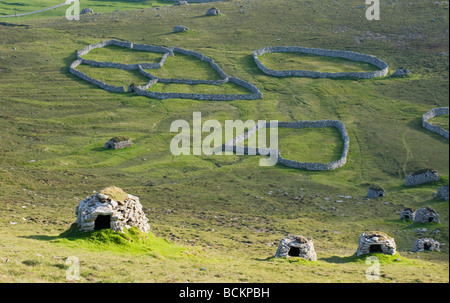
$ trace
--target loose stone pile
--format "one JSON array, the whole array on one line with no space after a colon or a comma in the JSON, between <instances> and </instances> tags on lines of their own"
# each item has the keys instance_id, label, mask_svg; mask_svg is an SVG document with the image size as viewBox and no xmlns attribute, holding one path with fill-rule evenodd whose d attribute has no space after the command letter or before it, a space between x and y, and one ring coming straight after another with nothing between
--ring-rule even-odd
<instances>
[{"instance_id":1,"label":"loose stone pile","mask_svg":"<svg viewBox=\"0 0 450 303\"><path fill-rule=\"evenodd\" d=\"M317 259L316 253L315 251L313 242L311 238L306 238L300 235L288 235L287 237L283 238L280 242L278 249L275 256L276 258L283 257L298 257L303 258L310 261L316 261Z\"/></svg>"},{"instance_id":2,"label":"loose stone pile","mask_svg":"<svg viewBox=\"0 0 450 303\"><path fill-rule=\"evenodd\" d=\"M411 208L406 208L401 212L400 216L400 220L414 220L415 217L415 213L413 209Z\"/></svg>"},{"instance_id":3,"label":"loose stone pile","mask_svg":"<svg viewBox=\"0 0 450 303\"><path fill-rule=\"evenodd\" d=\"M134 92L138 95L159 99L178 98L183 99L204 100L225 101L262 99L262 92L255 86L246 81L233 77L228 76L213 60L199 53L175 47L168 48L160 46L137 44L130 42L114 40L109 40L90 45L82 50L77 52L77 59L71 64L69 69L71 73L88 82L96 85L105 90L118 93ZM174 53L180 53L184 55L191 56L210 64L211 68L217 72L221 79L217 80L168 79L159 78L144 69L158 69L162 67L169 56L174 56ZM106 47L110 45L118 46L125 48L151 52L163 53L160 63L149 63L127 64L89 60L82 58L86 55L93 49ZM109 85L101 81L92 78L76 69L80 64L101 67L115 68L128 71L137 70L150 80L145 86L130 85L128 88ZM184 84L195 85L199 84L220 85L227 83L232 83L247 89L251 93L245 94L202 94L154 92L149 90L155 83L176 84Z\"/></svg>"},{"instance_id":4,"label":"loose stone pile","mask_svg":"<svg viewBox=\"0 0 450 303\"><path fill-rule=\"evenodd\" d=\"M81 201L76 208L76 212L77 218L76 222L82 231L90 231L102 229L111 229L115 231L123 232L124 228L128 229L132 227L137 227L143 232L148 232L150 227L138 197L127 194L119 188L115 187L108 187L93 195Z\"/></svg>"},{"instance_id":5,"label":"loose stone pile","mask_svg":"<svg viewBox=\"0 0 450 303\"><path fill-rule=\"evenodd\" d=\"M439 218L439 214L433 209L431 207L428 207L424 208L420 208L415 212L414 223L428 223L435 222L439 223L440 222Z\"/></svg>"},{"instance_id":6,"label":"loose stone pile","mask_svg":"<svg viewBox=\"0 0 450 303\"><path fill-rule=\"evenodd\" d=\"M432 169L421 169L408 175L408 176L405 182L405 186L416 186L422 184L436 181L440 180L439 174L434 170Z\"/></svg>"},{"instance_id":7,"label":"loose stone pile","mask_svg":"<svg viewBox=\"0 0 450 303\"><path fill-rule=\"evenodd\" d=\"M392 77L405 77L410 74L411 74L411 71L405 68L400 67L400 68L397 69L394 73L393 75L392 73Z\"/></svg>"},{"instance_id":8,"label":"loose stone pile","mask_svg":"<svg viewBox=\"0 0 450 303\"><path fill-rule=\"evenodd\" d=\"M437 241L433 239L429 238L423 238L421 239L416 239L413 246L412 251L415 252L421 252L425 250L434 251L440 251L440 243Z\"/></svg>"},{"instance_id":9,"label":"loose stone pile","mask_svg":"<svg viewBox=\"0 0 450 303\"><path fill-rule=\"evenodd\" d=\"M115 137L111 139L105 144L105 148L108 149L121 149L131 147L131 143L129 139L124 137Z\"/></svg>"},{"instance_id":10,"label":"loose stone pile","mask_svg":"<svg viewBox=\"0 0 450 303\"><path fill-rule=\"evenodd\" d=\"M371 186L370 188L369 186L368 192L366 197L370 199L374 199L380 197L385 197L386 195L385 190L382 188L378 186Z\"/></svg>"},{"instance_id":11,"label":"loose stone pile","mask_svg":"<svg viewBox=\"0 0 450 303\"><path fill-rule=\"evenodd\" d=\"M380 253L392 255L396 254L396 245L394 239L383 233L379 232L370 232L366 233L362 233L359 239L359 245L355 255L360 256L364 254L375 253Z\"/></svg>"}]
</instances>

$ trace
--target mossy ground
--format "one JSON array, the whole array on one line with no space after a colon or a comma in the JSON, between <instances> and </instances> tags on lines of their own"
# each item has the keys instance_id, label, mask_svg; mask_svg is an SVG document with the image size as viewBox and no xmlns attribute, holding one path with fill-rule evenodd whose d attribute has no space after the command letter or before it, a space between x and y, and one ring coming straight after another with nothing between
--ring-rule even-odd
<instances>
[{"instance_id":1,"label":"mossy ground","mask_svg":"<svg viewBox=\"0 0 450 303\"><path fill-rule=\"evenodd\" d=\"M395 239L402 261L381 264L381 282L448 282L448 202L433 199L432 193L448 182L449 141L422 128L421 116L434 107L448 106L448 10L429 1L395 1L384 6L381 22L367 22L364 10L352 1L286 1L253 0L216 3L224 15L218 18L205 18L204 14L211 4L172 6L114 13L114 7L108 7L98 15L85 15L77 22L68 22L64 17L6 20L26 24L32 27L12 27L0 25L0 203L0 282L65 282L68 256L80 258L81 282L367 282L364 274L368 266L362 262L346 262L356 252L358 235L367 230L381 230ZM156 100L131 94L117 94L104 91L70 74L69 65L76 59L75 52L93 43L116 38L138 43L180 47L199 52L213 59L228 74L256 84L265 95L262 100L219 102L170 99ZM272 120L287 121L337 119L345 124L350 137L348 164L338 170L327 172L310 172L278 166L260 168L258 156L173 156L168 147L175 134L169 131L172 122L180 118L191 123L193 111L201 111L203 120ZM147 244L123 253L91 249L84 240L53 242L76 221L74 211L78 201L113 183L139 198L150 221L152 234L158 239L168 239L167 257L180 247L193 254L173 258L142 253ZM251 52L263 46L293 45L329 49L351 50L376 56L389 64L391 71L404 66L412 71L411 77L362 80L342 80L272 77L262 74L253 61ZM313 238L318 258L315 264L272 259L280 240L288 234L300 234ZM415 227L398 219L404 207L418 208L431 205L440 215L441 223ZM425 167L436 169L443 180L409 189L403 186L407 174ZM445 244L440 252L409 253L417 237L432 237ZM121 150L104 150L104 143L114 136L133 137L133 148ZM386 190L386 197L366 201L367 187L375 183ZM313 157L312 141L298 140L291 152L308 151ZM171 28L179 23L188 26L193 32L173 35ZM337 136L325 134L324 140L339 140ZM181 63L178 72L191 64Z\"/></svg>"}]
</instances>

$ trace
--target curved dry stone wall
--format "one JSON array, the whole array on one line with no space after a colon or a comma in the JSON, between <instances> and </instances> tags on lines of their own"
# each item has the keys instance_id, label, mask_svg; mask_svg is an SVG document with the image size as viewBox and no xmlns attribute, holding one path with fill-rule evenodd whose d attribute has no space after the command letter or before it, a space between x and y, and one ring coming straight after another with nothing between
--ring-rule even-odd
<instances>
[{"instance_id":1,"label":"curved dry stone wall","mask_svg":"<svg viewBox=\"0 0 450 303\"><path fill-rule=\"evenodd\" d=\"M433 132L447 139L449 139L449 132L445 130L441 127L436 125L433 125L427 121L438 116L444 115L448 115L449 113L449 107L441 107L439 108L435 108L424 114L422 118L422 126L428 130Z\"/></svg>"},{"instance_id":2,"label":"curved dry stone wall","mask_svg":"<svg viewBox=\"0 0 450 303\"><path fill-rule=\"evenodd\" d=\"M315 78L350 78L367 79L386 76L388 73L388 64L381 60L373 56L350 51L326 50L322 49L298 47L290 46L292 47L285 47L265 47L253 52L253 58L257 66L266 74L279 77L293 76ZM262 64L258 57L267 53L298 53L322 56L339 58L368 63L373 65L379 68L379 70L368 72L347 72L335 73L300 70L275 70L267 68L264 64Z\"/></svg>"},{"instance_id":3,"label":"curved dry stone wall","mask_svg":"<svg viewBox=\"0 0 450 303\"><path fill-rule=\"evenodd\" d=\"M322 163L300 162L282 158L280 150L271 150L279 155L277 164L281 164L288 167L300 169L304 169L314 171L323 171L336 169L346 164L350 141L344 124L342 122L335 120L321 120L319 121L308 121L286 122L277 122L277 126L283 128L291 128L295 129L306 128L315 128L334 127L340 132L343 143L343 150L339 160L324 164ZM222 147L222 151L234 150L232 151L250 155L268 155L271 151L268 149L256 148L250 147L238 146L237 143L243 142L248 138L256 134L257 130L263 128L270 128L271 124L269 121L264 123L259 123L247 132L238 136L227 142Z\"/></svg>"},{"instance_id":4,"label":"curved dry stone wall","mask_svg":"<svg viewBox=\"0 0 450 303\"><path fill-rule=\"evenodd\" d=\"M175 47L168 48L160 46L137 44L130 42L114 40L110 40L94 44L88 46L82 50L77 52L77 59L70 66L70 72L80 78L105 90L118 93L134 92L138 95L159 99L166 99L173 98L203 100L220 101L249 100L262 99L262 92L254 85L246 81L233 77L228 76L212 59L205 56L200 53ZM144 69L157 69L162 68L168 56L174 56L174 53L179 53L197 58L202 61L207 62L218 74L222 78L219 80L207 80L177 79L159 78ZM151 52L162 53L163 55L160 62L156 63L121 64L122 63L107 62L83 59L83 56L87 55L93 49L106 47L110 45L118 46L125 48ZM129 88L112 86L91 77L75 69L81 64L99 67L115 68L127 71L137 70L150 80L145 86L138 86L130 85ZM199 84L220 85L227 83L233 83L249 90L250 94L202 94L180 93L171 93L153 92L148 90L156 83L173 84L186 84L195 85Z\"/></svg>"}]
</instances>

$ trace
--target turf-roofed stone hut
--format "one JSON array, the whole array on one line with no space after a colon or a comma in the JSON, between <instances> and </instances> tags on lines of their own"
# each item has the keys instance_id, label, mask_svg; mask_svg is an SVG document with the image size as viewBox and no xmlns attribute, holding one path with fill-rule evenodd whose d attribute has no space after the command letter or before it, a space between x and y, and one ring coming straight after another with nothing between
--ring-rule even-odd
<instances>
[{"instance_id":1,"label":"turf-roofed stone hut","mask_svg":"<svg viewBox=\"0 0 450 303\"><path fill-rule=\"evenodd\" d=\"M373 186L369 187L367 195L367 198L372 199L378 198L380 197L384 197L386 196L386 192L385 191L382 187L373 185L375 186Z\"/></svg>"},{"instance_id":2,"label":"turf-roofed stone hut","mask_svg":"<svg viewBox=\"0 0 450 303\"><path fill-rule=\"evenodd\" d=\"M439 223L440 222L439 218L439 214L433 209L430 207L427 207L423 208L416 209L414 221L416 223L428 223L435 222Z\"/></svg>"},{"instance_id":3,"label":"turf-roofed stone hut","mask_svg":"<svg viewBox=\"0 0 450 303\"><path fill-rule=\"evenodd\" d=\"M355 255L359 256L371 253L381 253L390 255L394 255L396 252L396 245L394 239L390 237L386 234L381 232L375 231L371 231L373 232L362 233L359 239L359 245Z\"/></svg>"},{"instance_id":4,"label":"turf-roofed stone hut","mask_svg":"<svg viewBox=\"0 0 450 303\"><path fill-rule=\"evenodd\" d=\"M105 144L105 148L108 149L120 149L127 148L131 147L131 143L129 138L127 137L115 137L111 139Z\"/></svg>"},{"instance_id":5,"label":"turf-roofed stone hut","mask_svg":"<svg viewBox=\"0 0 450 303\"><path fill-rule=\"evenodd\" d=\"M408 176L405 182L405 186L416 186L422 184L428 183L440 180L439 174L434 170L432 169L421 169L408 175Z\"/></svg>"},{"instance_id":6,"label":"turf-roofed stone hut","mask_svg":"<svg viewBox=\"0 0 450 303\"><path fill-rule=\"evenodd\" d=\"M282 239L279 246L275 256L276 258L281 257L298 257L303 258L310 261L316 261L317 259L316 253L315 251L313 242L311 238L306 238L300 235L289 235Z\"/></svg>"},{"instance_id":7,"label":"turf-roofed stone hut","mask_svg":"<svg viewBox=\"0 0 450 303\"><path fill-rule=\"evenodd\" d=\"M138 197L126 193L121 189L117 187L108 187L93 195L82 200L76 208L76 212L77 218L76 222L81 231L90 231L104 229L111 229L115 231L123 232L124 228L128 229L132 227L137 227L143 232L150 232L150 227Z\"/></svg>"},{"instance_id":8,"label":"turf-roofed stone hut","mask_svg":"<svg viewBox=\"0 0 450 303\"><path fill-rule=\"evenodd\" d=\"M431 251L440 251L440 243L437 241L433 239L429 238L423 238L421 239L416 239L413 246L412 251L415 252L421 252L426 250Z\"/></svg>"}]
</instances>

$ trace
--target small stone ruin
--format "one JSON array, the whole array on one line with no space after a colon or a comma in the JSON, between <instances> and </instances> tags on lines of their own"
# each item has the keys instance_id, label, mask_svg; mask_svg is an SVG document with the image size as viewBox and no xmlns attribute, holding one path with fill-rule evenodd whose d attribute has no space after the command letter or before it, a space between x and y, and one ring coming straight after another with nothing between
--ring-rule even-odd
<instances>
[{"instance_id":1,"label":"small stone ruin","mask_svg":"<svg viewBox=\"0 0 450 303\"><path fill-rule=\"evenodd\" d=\"M361 234L359 241L359 245L355 255L359 256L371 253L380 253L392 255L396 254L396 245L394 239L383 233L374 231L373 232L369 232Z\"/></svg>"},{"instance_id":2,"label":"small stone ruin","mask_svg":"<svg viewBox=\"0 0 450 303\"><path fill-rule=\"evenodd\" d=\"M423 238L421 239L416 239L413 246L412 251L415 252L421 252L426 250L431 251L440 251L440 243L437 241L433 239L429 238Z\"/></svg>"},{"instance_id":3,"label":"small stone ruin","mask_svg":"<svg viewBox=\"0 0 450 303\"><path fill-rule=\"evenodd\" d=\"M415 213L414 223L428 223L435 222L439 223L440 222L438 213L433 209L431 207L427 207L425 208L419 208Z\"/></svg>"},{"instance_id":4,"label":"small stone ruin","mask_svg":"<svg viewBox=\"0 0 450 303\"><path fill-rule=\"evenodd\" d=\"M80 13L80 15L91 13L95 13L94 12L91 8L83 8Z\"/></svg>"},{"instance_id":5,"label":"small stone ruin","mask_svg":"<svg viewBox=\"0 0 450 303\"><path fill-rule=\"evenodd\" d=\"M125 193L122 189L115 187L108 187L93 195L82 200L76 208L76 212L77 218L76 222L81 231L89 231L105 229L111 229L115 231L123 232L124 228L128 229L132 227L137 227L143 232L150 232L150 227L138 197Z\"/></svg>"},{"instance_id":6,"label":"small stone ruin","mask_svg":"<svg viewBox=\"0 0 450 303\"><path fill-rule=\"evenodd\" d=\"M111 139L105 144L105 149L121 149L131 147L131 143L128 137L115 137Z\"/></svg>"},{"instance_id":7,"label":"small stone ruin","mask_svg":"<svg viewBox=\"0 0 450 303\"><path fill-rule=\"evenodd\" d=\"M216 8L210 8L206 13L207 16L217 16L221 14L220 10Z\"/></svg>"},{"instance_id":8,"label":"small stone ruin","mask_svg":"<svg viewBox=\"0 0 450 303\"><path fill-rule=\"evenodd\" d=\"M411 220L413 221L415 217L415 213L413 209L409 208L405 208L401 213L400 216L400 220L406 221L407 220Z\"/></svg>"},{"instance_id":9,"label":"small stone ruin","mask_svg":"<svg viewBox=\"0 0 450 303\"><path fill-rule=\"evenodd\" d=\"M384 189L378 186L372 186L368 188L367 198L372 199L380 197L385 197L386 195L386 193Z\"/></svg>"},{"instance_id":10,"label":"small stone ruin","mask_svg":"<svg viewBox=\"0 0 450 303\"><path fill-rule=\"evenodd\" d=\"M189 30L188 27L182 25L178 25L174 27L173 30L174 33L183 32L184 32Z\"/></svg>"},{"instance_id":11,"label":"small stone ruin","mask_svg":"<svg viewBox=\"0 0 450 303\"><path fill-rule=\"evenodd\" d=\"M317 259L316 253L315 251L313 242L311 238L306 238L300 235L289 235L281 240L275 256L276 258L283 257L298 257L303 258L310 261L316 261Z\"/></svg>"},{"instance_id":12,"label":"small stone ruin","mask_svg":"<svg viewBox=\"0 0 450 303\"><path fill-rule=\"evenodd\" d=\"M421 169L408 175L408 176L405 182L405 186L416 186L422 184L436 181L440 180L440 178L438 174L435 170L431 169Z\"/></svg>"},{"instance_id":13,"label":"small stone ruin","mask_svg":"<svg viewBox=\"0 0 450 303\"><path fill-rule=\"evenodd\" d=\"M434 196L437 199L442 199L446 201L449 201L449 185L447 184L448 185L441 186L438 191Z\"/></svg>"}]
</instances>

